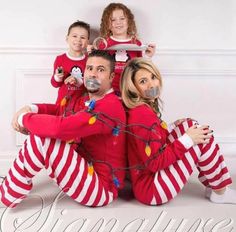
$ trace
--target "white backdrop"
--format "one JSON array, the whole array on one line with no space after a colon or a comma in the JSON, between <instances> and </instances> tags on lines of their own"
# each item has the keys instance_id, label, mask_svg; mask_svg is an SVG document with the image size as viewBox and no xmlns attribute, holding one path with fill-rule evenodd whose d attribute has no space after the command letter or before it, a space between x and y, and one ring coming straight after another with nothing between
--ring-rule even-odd
<instances>
[{"instance_id":1,"label":"white backdrop","mask_svg":"<svg viewBox=\"0 0 236 232\"><path fill-rule=\"evenodd\" d=\"M128 1L120 1L128 6L135 15L139 36L144 43L155 42L158 48L154 60L163 75L164 82L163 99L165 103L164 108L164 117L168 122L185 116L199 119L200 123L206 123L213 127L217 140L222 146L226 155L236 155L236 90L236 3L232 0L149 0L142 1L130 0ZM17 108L31 102L54 102L56 93L50 84L53 61L56 55L66 50L65 36L69 25L76 20L80 19L89 22L94 32L98 31L103 8L112 1L98 0L93 2L82 0L78 1L72 0L36 0L6 1L0 0L1 5L0 12L0 28L1 32L0 41L0 92L1 96L0 105L0 160L14 157L22 138L16 135L10 125L13 114Z\"/></svg>"}]
</instances>

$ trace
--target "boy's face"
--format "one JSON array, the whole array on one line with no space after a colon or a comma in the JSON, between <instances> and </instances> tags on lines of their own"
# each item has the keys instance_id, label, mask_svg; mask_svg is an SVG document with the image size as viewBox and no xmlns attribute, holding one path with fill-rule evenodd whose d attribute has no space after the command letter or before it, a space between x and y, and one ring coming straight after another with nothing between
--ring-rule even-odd
<instances>
[{"instance_id":1,"label":"boy's face","mask_svg":"<svg viewBox=\"0 0 236 232\"><path fill-rule=\"evenodd\" d=\"M109 29L111 30L112 34L114 37L118 37L122 38L122 37L126 38L127 37L128 25L128 20L126 16L124 14L123 10L119 9L117 9L112 12L110 20L110 25Z\"/></svg>"},{"instance_id":2,"label":"boy's face","mask_svg":"<svg viewBox=\"0 0 236 232\"><path fill-rule=\"evenodd\" d=\"M85 29L81 27L73 27L70 31L69 35L66 38L66 40L69 46L69 49L73 52L80 52L84 50L87 46L89 41L88 35L88 31Z\"/></svg>"}]
</instances>

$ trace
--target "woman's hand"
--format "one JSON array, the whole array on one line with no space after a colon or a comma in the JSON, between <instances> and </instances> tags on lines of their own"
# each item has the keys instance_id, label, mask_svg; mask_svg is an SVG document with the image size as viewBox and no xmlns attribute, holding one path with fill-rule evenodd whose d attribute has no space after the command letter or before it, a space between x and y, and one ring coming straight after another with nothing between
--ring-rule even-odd
<instances>
[{"instance_id":1,"label":"woman's hand","mask_svg":"<svg viewBox=\"0 0 236 232\"><path fill-rule=\"evenodd\" d=\"M24 134L28 134L27 129L20 126L20 124L18 122L18 117L23 113L27 113L32 112L31 108L28 106L26 106L22 108L14 114L11 125L12 125L13 129L19 132Z\"/></svg>"},{"instance_id":2,"label":"woman's hand","mask_svg":"<svg viewBox=\"0 0 236 232\"><path fill-rule=\"evenodd\" d=\"M194 145L201 144L206 144L210 142L208 141L212 138L212 134L213 130L211 130L210 131L209 126L205 125L201 126L197 125L193 125L193 126L189 128L186 132L187 136L188 134L192 140L194 144Z\"/></svg>"},{"instance_id":3,"label":"woman's hand","mask_svg":"<svg viewBox=\"0 0 236 232\"><path fill-rule=\"evenodd\" d=\"M190 118L181 118L183 119L179 119L172 123L176 126L177 126L181 124L185 121L189 120L193 121L197 123L198 122L194 119Z\"/></svg>"},{"instance_id":4,"label":"woman's hand","mask_svg":"<svg viewBox=\"0 0 236 232\"><path fill-rule=\"evenodd\" d=\"M174 122L173 122L175 126L177 126L181 124L182 123L188 119L185 118L181 118L183 119L179 119Z\"/></svg>"}]
</instances>

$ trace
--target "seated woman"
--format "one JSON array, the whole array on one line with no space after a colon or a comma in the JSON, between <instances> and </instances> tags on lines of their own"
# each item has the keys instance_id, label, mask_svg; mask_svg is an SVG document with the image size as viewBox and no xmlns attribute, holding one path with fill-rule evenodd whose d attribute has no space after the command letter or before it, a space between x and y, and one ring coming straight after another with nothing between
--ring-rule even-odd
<instances>
[{"instance_id":1,"label":"seated woman","mask_svg":"<svg viewBox=\"0 0 236 232\"><path fill-rule=\"evenodd\" d=\"M223 157L220 152L218 144L215 143L212 133L208 126L204 125L200 126L196 121L189 119L178 120L168 128L161 118L160 107L160 91L162 87L162 79L160 73L152 62L143 58L135 58L127 64L122 75L121 82L122 98L124 103L128 109L128 123L127 127L129 131L128 142L128 157L131 175L132 187L136 199L143 203L150 205L159 205L167 202L176 197L187 182L190 176L193 172L195 165L199 171L199 179L202 184L206 186L206 195L213 203L227 203L236 204L236 191L229 188L228 186L232 181Z\"/></svg>"}]
</instances>

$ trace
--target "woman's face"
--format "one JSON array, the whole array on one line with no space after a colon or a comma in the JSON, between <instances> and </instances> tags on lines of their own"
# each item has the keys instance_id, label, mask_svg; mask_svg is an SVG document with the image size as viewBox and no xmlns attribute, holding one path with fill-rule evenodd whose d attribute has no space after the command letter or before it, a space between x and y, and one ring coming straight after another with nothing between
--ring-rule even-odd
<instances>
[{"instance_id":1,"label":"woman's face","mask_svg":"<svg viewBox=\"0 0 236 232\"><path fill-rule=\"evenodd\" d=\"M160 82L156 76L155 76L149 71L145 69L140 69L140 70L136 72L134 79L134 84L140 93L143 98L154 99L160 96Z\"/></svg>"}]
</instances>

